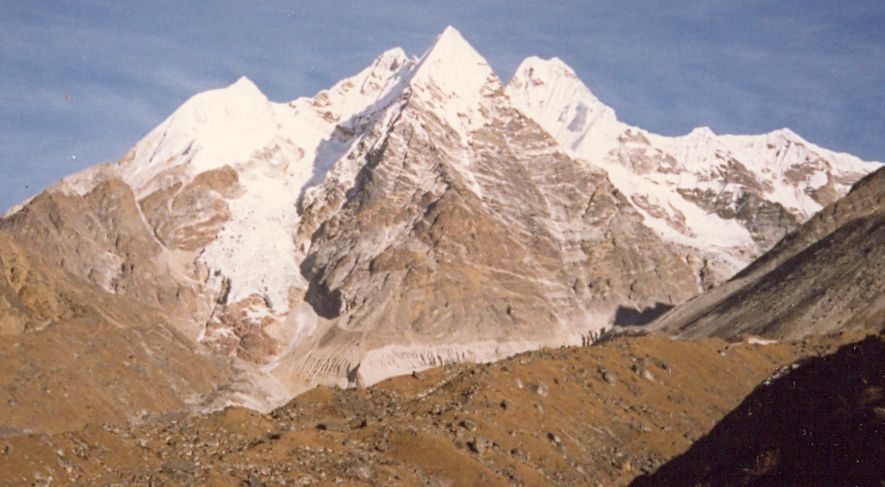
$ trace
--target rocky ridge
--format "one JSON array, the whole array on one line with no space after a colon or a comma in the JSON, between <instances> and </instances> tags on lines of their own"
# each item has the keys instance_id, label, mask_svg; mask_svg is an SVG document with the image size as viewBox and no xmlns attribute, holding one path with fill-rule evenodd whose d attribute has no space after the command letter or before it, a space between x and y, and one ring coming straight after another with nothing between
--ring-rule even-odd
<instances>
[{"instance_id":1,"label":"rocky ridge","mask_svg":"<svg viewBox=\"0 0 885 487\"><path fill-rule=\"evenodd\" d=\"M658 319L651 327L685 338L714 335L731 338L747 335L757 335L773 338L798 338L806 334L825 333L852 327L881 328L885 323L885 283L881 277L885 271L885 169L880 169L858 182L846 196L825 208L729 281L692 299Z\"/></svg>"},{"instance_id":2,"label":"rocky ridge","mask_svg":"<svg viewBox=\"0 0 885 487\"><path fill-rule=\"evenodd\" d=\"M0 228L0 347L0 435L70 431L100 419L119 423L154 417L175 410L187 410L238 374L230 361L212 354L179 331L169 314L124 296L110 294L65 272L19 243Z\"/></svg>"}]
</instances>

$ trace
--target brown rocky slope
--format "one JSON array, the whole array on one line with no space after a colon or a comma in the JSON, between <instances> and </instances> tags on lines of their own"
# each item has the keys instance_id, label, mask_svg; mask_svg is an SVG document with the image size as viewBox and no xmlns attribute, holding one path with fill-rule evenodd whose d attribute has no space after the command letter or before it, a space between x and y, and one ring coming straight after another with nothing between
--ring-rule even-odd
<instances>
[{"instance_id":1,"label":"brown rocky slope","mask_svg":"<svg viewBox=\"0 0 885 487\"><path fill-rule=\"evenodd\" d=\"M385 381L367 389L316 388L268 415L234 408L206 416L185 417L142 425L96 425L65 434L15 436L0 440L0 475L8 485L281 485L491 485L624 485L643 472L649 473L688 446L741 401L754 385L801 356L825 353L861 335L856 333L768 346L727 342L714 338L683 342L657 336L616 338L595 346L530 352L494 364L448 366Z\"/></svg>"},{"instance_id":2,"label":"brown rocky slope","mask_svg":"<svg viewBox=\"0 0 885 487\"><path fill-rule=\"evenodd\" d=\"M19 243L0 230L0 374L0 430L5 434L19 434L24 431L53 432L73 430L98 419L119 422L189 408L188 403L224 383L233 371L227 361L210 355L170 324L170 318L161 310L118 295L110 295L94 285L80 280Z\"/></svg>"}]
</instances>

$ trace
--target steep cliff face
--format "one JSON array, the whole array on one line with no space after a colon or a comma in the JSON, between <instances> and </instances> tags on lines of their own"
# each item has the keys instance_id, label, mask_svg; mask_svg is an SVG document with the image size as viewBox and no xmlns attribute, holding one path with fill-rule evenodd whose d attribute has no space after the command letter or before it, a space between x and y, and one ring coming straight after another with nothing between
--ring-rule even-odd
<instances>
[{"instance_id":1,"label":"steep cliff face","mask_svg":"<svg viewBox=\"0 0 885 487\"><path fill-rule=\"evenodd\" d=\"M685 337L693 337L713 335L732 338L746 333L776 338L794 338L852 327L882 327L885 322L885 285L881 277L885 270L885 169L880 169L858 182L845 197L829 205L728 282L694 298L664 316L652 326Z\"/></svg>"},{"instance_id":2,"label":"steep cliff face","mask_svg":"<svg viewBox=\"0 0 885 487\"><path fill-rule=\"evenodd\" d=\"M370 384L388 376L454 361L495 359L540 346L585 343L611 324L640 324L732 273L872 166L821 150L786 132L756 138L716 137L704 130L669 140L620 123L561 62L528 59L507 87L457 31L448 27L421 58L410 58L398 48L384 53L363 71L312 97L281 103L269 101L249 79L192 97L115 163L100 165L71 176L5 215L0 226L17 245L34 250L71 278L162 313L176 330L222 356L235 358L248 373L244 380L268 389L266 396L280 400L313 384ZM15 305L3 327L16 330L21 320L42 320ZM225 404L220 394L209 402ZM4 292L10 302L21 296Z\"/></svg>"}]
</instances>

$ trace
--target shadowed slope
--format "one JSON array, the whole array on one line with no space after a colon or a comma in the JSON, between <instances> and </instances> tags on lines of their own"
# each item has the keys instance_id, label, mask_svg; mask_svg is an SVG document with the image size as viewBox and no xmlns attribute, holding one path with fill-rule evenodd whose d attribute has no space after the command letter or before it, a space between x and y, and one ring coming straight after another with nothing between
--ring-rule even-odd
<instances>
[{"instance_id":1,"label":"shadowed slope","mask_svg":"<svg viewBox=\"0 0 885 487\"><path fill-rule=\"evenodd\" d=\"M694 486L763 485L879 485L885 478L885 369L885 333L845 346L832 355L811 359L777 378L766 380L736 409L725 417L707 436L695 443L689 451L668 463L650 477L638 479L633 485L689 485Z\"/></svg>"}]
</instances>

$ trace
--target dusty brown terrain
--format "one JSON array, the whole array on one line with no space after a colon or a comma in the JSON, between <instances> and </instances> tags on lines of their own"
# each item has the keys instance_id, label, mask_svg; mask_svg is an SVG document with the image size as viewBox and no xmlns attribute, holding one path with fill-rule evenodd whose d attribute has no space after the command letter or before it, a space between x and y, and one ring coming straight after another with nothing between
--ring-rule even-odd
<instances>
[{"instance_id":1,"label":"dusty brown terrain","mask_svg":"<svg viewBox=\"0 0 885 487\"><path fill-rule=\"evenodd\" d=\"M885 481L885 333L842 347L835 354L806 361L778 378L762 384L736 409L730 413L706 436L694 444L689 451L673 460L649 477L639 479L634 483L639 486L672 485L721 486L732 485L882 485Z\"/></svg>"},{"instance_id":2,"label":"dusty brown terrain","mask_svg":"<svg viewBox=\"0 0 885 487\"><path fill-rule=\"evenodd\" d=\"M702 436L766 377L800 357L824 354L862 335L856 332L799 342L764 345L729 343L715 337L686 342L656 336L616 338L595 346L530 352L494 364L449 366L384 381L371 388L342 390L320 386L268 415L236 408L205 416L158 419L142 426L96 425L64 434L13 436L0 440L0 475L7 485L300 485L578 485L625 485L641 473L650 473Z\"/></svg>"},{"instance_id":3,"label":"dusty brown terrain","mask_svg":"<svg viewBox=\"0 0 885 487\"><path fill-rule=\"evenodd\" d=\"M200 351L188 340L166 325L118 328L101 319L75 318L54 323L44 330L4 340L0 345L0 429L8 434L22 431L53 432L73 430L98 419L113 422L121 422L187 408L188 402L208 393L226 377L226 367L218 359Z\"/></svg>"}]
</instances>

